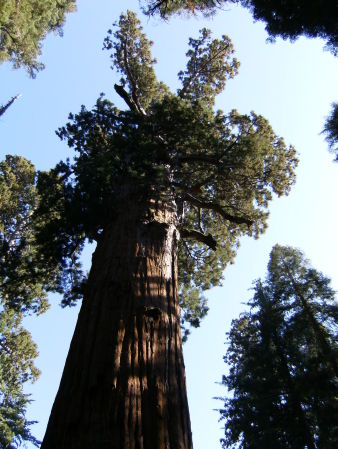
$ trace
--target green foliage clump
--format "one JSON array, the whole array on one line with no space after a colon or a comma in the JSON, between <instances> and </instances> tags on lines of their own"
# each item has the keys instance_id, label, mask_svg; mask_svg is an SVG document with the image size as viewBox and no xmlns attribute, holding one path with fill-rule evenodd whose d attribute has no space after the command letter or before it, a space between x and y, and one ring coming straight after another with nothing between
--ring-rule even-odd
<instances>
[{"instance_id":1,"label":"green foliage clump","mask_svg":"<svg viewBox=\"0 0 338 449\"><path fill-rule=\"evenodd\" d=\"M232 43L228 36L223 35L221 40L215 39L211 39L211 32L205 28L200 31L200 37L197 39L189 38L189 44L190 48L186 55L188 59L186 70L178 72L178 77L182 84L182 88L178 90L178 95L182 98L186 98L195 101L202 99L209 102L212 107L215 97L224 90L227 79L230 79L237 75L238 71L239 63L235 58L232 58L234 51Z\"/></svg>"},{"instance_id":2,"label":"green foliage clump","mask_svg":"<svg viewBox=\"0 0 338 449\"><path fill-rule=\"evenodd\" d=\"M224 407L221 411L221 419L225 421L225 436L222 440L223 447L255 448L259 447L327 449L335 448L338 442L337 423L338 413L337 392L337 303L328 278L310 266L301 251L292 248L276 245L271 252L266 282L256 281L253 298L250 302L251 310L233 321L229 335L229 348L224 359L229 367L229 374L223 377L223 383L234 396L225 399Z\"/></svg>"},{"instance_id":3,"label":"green foliage clump","mask_svg":"<svg viewBox=\"0 0 338 449\"><path fill-rule=\"evenodd\" d=\"M333 103L332 106L331 112L325 123L323 132L326 136L326 140L328 143L330 151L335 152L336 154L336 161L338 161L338 103Z\"/></svg>"},{"instance_id":4,"label":"green foliage clump","mask_svg":"<svg viewBox=\"0 0 338 449\"><path fill-rule=\"evenodd\" d=\"M30 312L41 313L48 307L46 298L47 276L46 268L40 257L36 245L34 232L32 223L33 215L38 203L38 197L35 183L36 179L35 169L32 163L22 157L8 155L0 164L0 302L7 307L16 311L26 313Z\"/></svg>"},{"instance_id":5,"label":"green foliage clump","mask_svg":"<svg viewBox=\"0 0 338 449\"><path fill-rule=\"evenodd\" d=\"M41 53L42 41L50 31L62 33L62 27L67 13L75 10L76 0L4 0L0 2L0 63L10 60L13 64L14 68L25 67L30 75L34 77L38 71L44 68L44 65L37 60Z\"/></svg>"},{"instance_id":6,"label":"green foliage clump","mask_svg":"<svg viewBox=\"0 0 338 449\"><path fill-rule=\"evenodd\" d=\"M86 239L97 240L112 220L125 209L125 191L132 188L134 192L133 201L144 206L146 215L149 197L175 200L181 237L179 252L179 275L183 318L196 327L207 309L203 291L221 283L223 269L234 259L241 235L259 236L266 228L269 202L274 194L283 195L288 193L295 179L296 155L294 147L288 147L273 131L267 120L257 114L243 115L234 110L228 113L213 110L214 98L237 72L239 63L233 56L233 49L229 37L212 40L209 30L202 30L198 38L190 40L186 69L178 74L182 85L174 94L162 83L157 81L153 67L155 62L150 53L151 42L146 39L136 15L129 10L115 26L115 32L110 31L105 41L105 48L112 51L113 68L122 74L121 85L115 85L115 90L129 107L125 110L119 109L101 95L92 111L82 107L57 134L77 153L73 161L60 162L53 170L39 174L38 188L41 201L36 213L39 245L48 263L56 266L59 276L55 281L66 294L64 304L70 304L80 295L86 282L78 268L78 257Z\"/></svg>"}]
</instances>

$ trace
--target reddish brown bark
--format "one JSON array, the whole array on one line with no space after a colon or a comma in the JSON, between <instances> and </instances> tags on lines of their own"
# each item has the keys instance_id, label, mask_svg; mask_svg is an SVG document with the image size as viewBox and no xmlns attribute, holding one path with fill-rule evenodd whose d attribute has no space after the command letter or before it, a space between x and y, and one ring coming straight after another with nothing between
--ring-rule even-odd
<instances>
[{"instance_id":1,"label":"reddish brown bark","mask_svg":"<svg viewBox=\"0 0 338 449\"><path fill-rule=\"evenodd\" d=\"M158 202L152 205L146 216L143 209L134 204L128 210L128 204L123 205L125 212L107 226L102 235L95 251L87 288L61 381L41 449L192 449L189 413L186 394L185 373L181 342L180 315L177 293L177 245L176 212L174 206Z\"/></svg>"}]
</instances>

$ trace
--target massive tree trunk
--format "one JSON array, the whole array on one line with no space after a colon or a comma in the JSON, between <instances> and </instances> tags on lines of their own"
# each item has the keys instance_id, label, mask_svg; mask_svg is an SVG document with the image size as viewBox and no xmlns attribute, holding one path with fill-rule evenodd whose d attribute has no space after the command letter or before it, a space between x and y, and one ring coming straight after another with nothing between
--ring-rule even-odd
<instances>
[{"instance_id":1,"label":"massive tree trunk","mask_svg":"<svg viewBox=\"0 0 338 449\"><path fill-rule=\"evenodd\" d=\"M126 201L119 209L119 216L104 229L94 254L88 284L60 384L41 449L192 449L190 423L186 392L184 363L182 351L180 325L180 313L177 291L177 243L179 236L176 226L177 222L175 203L169 201L135 202Z\"/></svg>"}]
</instances>

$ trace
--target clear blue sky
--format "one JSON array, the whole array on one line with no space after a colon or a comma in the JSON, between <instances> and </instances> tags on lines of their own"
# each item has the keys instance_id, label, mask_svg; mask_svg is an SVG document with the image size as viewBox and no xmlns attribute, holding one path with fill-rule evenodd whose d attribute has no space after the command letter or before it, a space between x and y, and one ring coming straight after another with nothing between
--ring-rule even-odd
<instances>
[{"instance_id":1,"label":"clear blue sky","mask_svg":"<svg viewBox=\"0 0 338 449\"><path fill-rule=\"evenodd\" d=\"M322 50L323 41L300 39L295 44L279 41L275 44L265 44L267 36L261 23L254 23L248 12L236 7L219 13L213 20L175 18L168 23L142 17L147 34L154 42L153 52L158 61L157 76L173 88L177 86L176 74L184 66L188 37L197 35L199 29L205 26L212 29L216 37L226 33L233 40L237 57L241 62L239 76L228 83L226 91L219 96L216 107L227 111L235 107L242 113L254 111L265 116L279 135L297 147L300 159L297 183L288 197L273 200L268 231L258 240L243 239L234 265L226 269L224 286L208 292L210 310L200 329L194 330L184 349L194 445L195 449L217 449L222 432L217 413L212 410L223 405L212 398L226 393L217 383L226 369L221 359L226 349L224 343L231 320L244 310L243 303L250 298L250 287L253 280L264 276L270 250L275 243L292 245L304 250L314 266L332 278L334 287L338 290L338 242L336 236L338 221L336 202L338 182L338 165L333 163L323 137L320 133L331 103L338 100L338 59ZM23 95L0 120L1 146L1 160L6 153L22 155L32 160L38 169L48 169L61 159L71 155L65 144L59 141L54 131L65 123L69 112L77 112L83 103L90 109L101 91L120 105L112 86L116 77L110 69L108 54L101 51L103 39L112 22L118 19L122 6L139 12L137 0L118 1L106 0L78 0L78 11L68 16L63 38L50 35L45 42L42 58L47 67L32 81L23 70L13 71L8 63L0 67L1 104L20 91ZM29 408L29 418L40 421L34 428L35 434L42 439L52 403L57 389L78 309L62 310L58 307L59 298L53 296L51 309L45 316L28 318L26 323L39 346L40 354L37 363L42 371L39 381L28 389L34 401ZM88 267L90 262L90 248L83 259Z\"/></svg>"}]
</instances>

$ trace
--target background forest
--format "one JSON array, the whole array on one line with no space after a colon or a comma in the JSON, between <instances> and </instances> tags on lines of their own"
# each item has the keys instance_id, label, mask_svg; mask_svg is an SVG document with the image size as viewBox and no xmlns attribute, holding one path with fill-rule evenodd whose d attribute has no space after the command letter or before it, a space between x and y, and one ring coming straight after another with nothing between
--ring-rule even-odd
<instances>
[{"instance_id":1,"label":"background forest","mask_svg":"<svg viewBox=\"0 0 338 449\"><path fill-rule=\"evenodd\" d=\"M277 134L296 147L300 159L296 183L288 197L274 200L270 208L271 214L266 232L257 241L243 237L234 265L226 269L224 285L207 293L209 312L199 329L193 330L184 349L190 410L195 449L220 448L218 440L223 436L222 423L218 423L218 413L213 410L223 406L212 398L226 394L224 387L215 383L220 381L226 369L222 359L226 349L224 343L231 320L246 308L244 304L253 296L248 290L253 280L264 276L271 248L277 243L301 248L315 268L322 271L333 280L333 288L338 289L338 272L336 258L338 247L336 236L338 214L335 205L338 180L337 169L321 132L332 102L337 100L338 60L331 53L323 51L324 41L301 38L292 44L278 39L275 44L266 44L267 35L263 23L254 23L249 12L239 7L226 7L213 18L191 17L173 17L167 23L155 18L148 19L140 13L138 1L112 2L108 0L93 2L78 0L76 13L67 15L63 38L50 34L44 42L41 60L47 67L32 81L23 69L14 71L8 62L0 66L1 104L21 91L22 97L1 117L0 126L1 139L0 160L8 153L21 155L31 160L40 171L53 166L61 159L72 156L71 152L53 131L65 124L69 112L78 110L82 103L90 109L101 91L120 106L121 102L112 88L119 77L110 70L109 56L101 51L103 39L112 22L117 20L122 8L137 11L148 37L154 41L153 53L158 62L155 68L158 77L173 89L177 87L177 73L185 64L185 54L189 37L197 37L199 28L206 27L212 29L215 38L227 33L233 42L236 56L240 62L239 75L228 83L225 91L217 98L216 107L227 112L233 108L242 113L248 113L252 110L268 119ZM24 322L38 345L40 354L36 364L43 373L37 383L26 388L34 401L28 408L28 419L40 421L33 428L34 434L41 440L58 384L79 307L63 310L59 307L60 298L55 295L51 299L52 307L44 316L27 318ZM88 267L93 247L85 250L84 265Z\"/></svg>"}]
</instances>

